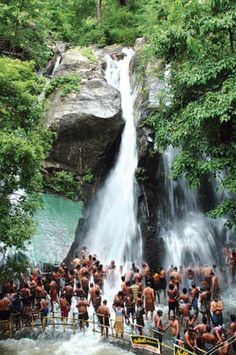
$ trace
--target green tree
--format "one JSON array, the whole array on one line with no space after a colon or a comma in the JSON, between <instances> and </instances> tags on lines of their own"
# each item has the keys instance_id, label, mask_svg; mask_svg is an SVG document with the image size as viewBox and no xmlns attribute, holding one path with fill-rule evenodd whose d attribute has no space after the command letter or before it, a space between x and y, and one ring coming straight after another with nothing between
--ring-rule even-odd
<instances>
[{"instance_id":1,"label":"green tree","mask_svg":"<svg viewBox=\"0 0 236 355\"><path fill-rule=\"evenodd\" d=\"M42 104L38 101L38 96L42 89L42 78L35 73L34 64L31 62L24 62L3 57L0 60L0 178L0 240L6 246L15 246L18 248L23 248L25 240L30 238L33 232L34 228L32 221L32 214L37 205L37 202L33 194L40 190L42 181L41 169L43 160L45 159L50 145L50 135L43 126L42 121L42 115L43 111Z\"/></svg>"},{"instance_id":2,"label":"green tree","mask_svg":"<svg viewBox=\"0 0 236 355\"><path fill-rule=\"evenodd\" d=\"M200 186L202 176L207 175L219 181L218 188L223 189L227 192L228 198L210 214L215 217L222 215L228 215L228 227L236 226L236 208L234 196L236 189L236 170L235 165L236 153L236 65L235 44L236 18L236 6L235 1L227 0L223 1L173 0L152 0L145 8L145 16L149 16L144 30L150 42L146 50L156 58L163 60L163 67L170 66L169 84L166 89L161 95L161 104L159 108L153 115L153 119L156 129L156 142L160 150L171 144L179 148L180 152L173 166L172 175L175 180L184 172L190 184L195 187Z\"/></svg>"},{"instance_id":3,"label":"green tree","mask_svg":"<svg viewBox=\"0 0 236 355\"><path fill-rule=\"evenodd\" d=\"M50 14L49 14L44 0L2 0L0 3L0 50L5 54L22 59L34 59L39 67L45 65L51 54L49 46L51 42L51 39L49 35L50 31Z\"/></svg>"}]
</instances>

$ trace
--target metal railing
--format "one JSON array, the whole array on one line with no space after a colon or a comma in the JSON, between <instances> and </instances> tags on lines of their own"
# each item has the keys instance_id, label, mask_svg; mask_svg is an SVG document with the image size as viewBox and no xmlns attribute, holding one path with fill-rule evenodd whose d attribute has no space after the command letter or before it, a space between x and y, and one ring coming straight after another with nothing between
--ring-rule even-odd
<instances>
[{"instance_id":1,"label":"metal railing","mask_svg":"<svg viewBox=\"0 0 236 355\"><path fill-rule=\"evenodd\" d=\"M41 327L43 332L47 326L52 326L54 330L58 326L62 327L64 333L67 328L72 328L74 335L79 328L83 333L90 324L94 333L99 333L105 337L110 337L114 339L118 339L124 343L128 343L131 344L131 335L140 334L140 330L143 335L152 337L156 339L160 336L162 337L160 344L161 350L166 349L174 352L174 341L178 344L178 340L163 333L155 329L151 328L148 329L149 334L144 333L145 328L135 323L130 323L131 328L130 332L126 330L123 322L122 326L118 329L116 325L116 320L109 318L109 325L106 325L106 320L103 314L93 313L92 320L83 320L78 317L81 313L76 313L77 317L73 316L74 317L63 317L60 312L52 312L52 315L48 316L43 316L40 311L29 314L29 319L25 319L19 316L12 316L7 320L0 320L0 335L2 331L5 337L13 337L18 332L22 335L24 329L29 329L33 332L36 327ZM211 350L207 352L199 348L195 348L199 354L211 355L226 342L221 342L223 343L216 344ZM236 341L235 337L231 336L226 340L229 345Z\"/></svg>"}]
</instances>

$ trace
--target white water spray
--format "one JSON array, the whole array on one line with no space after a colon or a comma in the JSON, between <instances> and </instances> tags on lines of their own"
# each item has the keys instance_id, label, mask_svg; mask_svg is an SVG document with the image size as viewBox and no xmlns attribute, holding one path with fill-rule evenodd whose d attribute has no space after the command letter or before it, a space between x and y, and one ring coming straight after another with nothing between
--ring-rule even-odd
<instances>
[{"instance_id":1,"label":"white water spray","mask_svg":"<svg viewBox=\"0 0 236 355\"><path fill-rule=\"evenodd\" d=\"M196 265L196 263L206 264L210 265L215 264L219 265L221 261L221 256L219 252L225 239L224 219L213 220L205 216L201 211L197 202L197 193L189 187L185 178L181 177L178 181L174 181L167 177L170 172L171 166L178 152L176 149L170 146L163 155L164 169L166 177L165 183L165 187L167 203L167 213L163 216L164 224L161 235L165 243L166 255L165 263L168 267L171 263L176 266L183 265Z\"/></svg>"},{"instance_id":2,"label":"white water spray","mask_svg":"<svg viewBox=\"0 0 236 355\"><path fill-rule=\"evenodd\" d=\"M129 70L130 61L135 52L131 49L123 49L124 59L118 61L113 59L109 56L106 57L107 63L106 78L109 84L113 86L119 90L121 94L123 117L125 121L125 127L122 136L121 145L116 164L98 195L98 198L91 215L90 226L87 237L89 249L97 254L100 259L106 264L114 259L117 265L121 264L125 261L138 261L140 258L141 243L137 221L137 206L135 190L135 172L137 165L136 129L135 127L133 106L134 98L131 93Z\"/></svg>"}]
</instances>

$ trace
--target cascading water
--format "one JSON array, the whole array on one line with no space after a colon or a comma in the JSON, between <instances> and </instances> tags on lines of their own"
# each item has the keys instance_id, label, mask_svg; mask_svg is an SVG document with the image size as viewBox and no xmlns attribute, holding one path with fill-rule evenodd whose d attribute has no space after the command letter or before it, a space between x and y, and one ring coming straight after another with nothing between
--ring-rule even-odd
<instances>
[{"instance_id":1,"label":"cascading water","mask_svg":"<svg viewBox=\"0 0 236 355\"><path fill-rule=\"evenodd\" d=\"M166 202L167 208L159 213L165 213L162 217L164 223L162 228L161 235L165 243L166 254L165 261L166 267L173 263L175 266L184 265L196 265L196 263L207 264L220 264L221 258L219 251L225 237L224 224L224 220L218 220L216 221L206 217L201 211L197 202L197 194L195 190L190 189L184 177L182 177L177 181L171 180L168 176L170 172L171 166L176 156L178 151L174 148L170 146L163 155L163 161L165 177L165 184Z\"/></svg>"},{"instance_id":2,"label":"cascading water","mask_svg":"<svg viewBox=\"0 0 236 355\"><path fill-rule=\"evenodd\" d=\"M121 94L123 117L126 124L123 132L120 149L115 167L111 172L98 195L98 198L91 214L90 225L87 236L88 245L90 250L96 253L104 263L109 263L113 258L117 264L121 264L125 261L136 261L140 260L141 240L136 216L137 214L137 203L135 197L135 172L137 164L136 130L135 126L133 106L134 98L131 93L129 70L130 61L135 52L131 49L123 49L124 59L120 60L114 60L109 56L106 57L107 63L106 78L109 84L113 86L119 90Z\"/></svg>"}]
</instances>

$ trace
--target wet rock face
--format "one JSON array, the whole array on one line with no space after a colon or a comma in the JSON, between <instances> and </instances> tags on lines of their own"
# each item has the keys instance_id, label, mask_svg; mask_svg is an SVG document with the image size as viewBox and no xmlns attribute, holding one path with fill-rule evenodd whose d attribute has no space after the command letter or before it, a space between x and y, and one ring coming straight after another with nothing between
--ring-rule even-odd
<instances>
[{"instance_id":1,"label":"wet rock face","mask_svg":"<svg viewBox=\"0 0 236 355\"><path fill-rule=\"evenodd\" d=\"M134 74L134 85L138 86L139 90L139 94L136 100L136 105L135 109L138 114L137 131L138 155L139 156L137 174L137 179L139 187L138 208L138 218L142 234L143 256L144 260L149 263L151 269L155 269L162 263L164 252L164 244L162 239L158 236L160 233L160 219L158 215L158 211L163 201L164 187L163 162L162 155L154 152L154 129L144 124L145 119L153 108L157 107L159 103L157 95L159 90L163 89L164 83L153 73L151 66L147 68L145 72L140 75L138 80L135 80L135 71L139 58L138 50L131 69Z\"/></svg>"},{"instance_id":2,"label":"wet rock face","mask_svg":"<svg viewBox=\"0 0 236 355\"><path fill-rule=\"evenodd\" d=\"M62 75L69 72L73 72L78 73L81 77L81 89L79 93L72 92L63 98L58 91L54 92L50 97L51 104L46 116L46 123L49 129L56 133L48 163L51 166L70 170L81 175L85 173L87 169L91 169L95 179L103 178L113 163L114 157L119 146L121 134L124 124L121 115L121 101L119 92L115 89L107 84L101 64L97 63L92 63L76 49L67 51L63 56L61 63L56 75Z\"/></svg>"}]
</instances>

